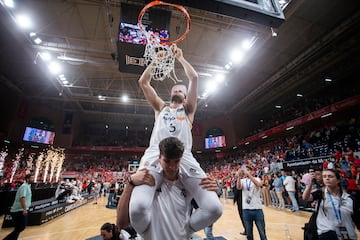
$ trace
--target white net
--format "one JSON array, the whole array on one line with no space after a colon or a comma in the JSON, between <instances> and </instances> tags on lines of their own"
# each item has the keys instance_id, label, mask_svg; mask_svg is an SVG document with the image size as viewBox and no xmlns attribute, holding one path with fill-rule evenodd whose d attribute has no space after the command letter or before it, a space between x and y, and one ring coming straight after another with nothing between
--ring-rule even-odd
<instances>
[{"instance_id":1,"label":"white net","mask_svg":"<svg viewBox=\"0 0 360 240\"><path fill-rule=\"evenodd\" d=\"M166 78L170 78L175 82L182 82L177 79L174 69L175 60L175 56L172 50L173 45L167 46L169 45L165 45L159 44L161 43L156 40L148 38L147 44L146 46L144 56L147 65L151 65L151 74L153 79L158 81L162 81Z\"/></svg>"}]
</instances>

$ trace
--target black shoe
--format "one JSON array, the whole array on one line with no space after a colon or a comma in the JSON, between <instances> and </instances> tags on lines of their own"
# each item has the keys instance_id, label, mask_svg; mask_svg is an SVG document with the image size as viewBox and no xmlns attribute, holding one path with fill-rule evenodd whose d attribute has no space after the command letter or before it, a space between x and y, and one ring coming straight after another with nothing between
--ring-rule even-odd
<instances>
[{"instance_id":1,"label":"black shoe","mask_svg":"<svg viewBox=\"0 0 360 240\"><path fill-rule=\"evenodd\" d=\"M247 235L245 231L244 232L240 232L241 235Z\"/></svg>"}]
</instances>

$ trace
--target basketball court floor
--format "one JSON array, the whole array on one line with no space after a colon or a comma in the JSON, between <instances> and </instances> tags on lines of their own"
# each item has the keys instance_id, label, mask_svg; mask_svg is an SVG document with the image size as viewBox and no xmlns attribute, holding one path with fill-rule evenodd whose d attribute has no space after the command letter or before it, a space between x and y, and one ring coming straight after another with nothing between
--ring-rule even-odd
<instances>
[{"instance_id":1,"label":"basketball court floor","mask_svg":"<svg viewBox=\"0 0 360 240\"><path fill-rule=\"evenodd\" d=\"M93 204L93 201L87 204L65 214L49 222L39 226L29 226L20 235L20 239L25 240L76 240L91 238L99 234L101 225L106 222L115 223L116 214L116 210L106 208L107 198L103 197L99 199L98 204ZM268 239L285 240L303 240L303 232L301 228L308 220L310 216L310 212L299 212L293 213L288 210L281 210L271 207L263 207L266 221L266 230ZM222 217L214 224L214 235L222 237L229 240L246 240L245 236L239 235L243 230L238 214L237 209L230 198L225 202L221 199L224 209ZM0 229L0 239L3 239L13 228ZM254 225L254 235L256 240L260 238ZM200 231L195 234L204 237L204 233ZM3 219L3 215L0 219L2 225Z\"/></svg>"}]
</instances>

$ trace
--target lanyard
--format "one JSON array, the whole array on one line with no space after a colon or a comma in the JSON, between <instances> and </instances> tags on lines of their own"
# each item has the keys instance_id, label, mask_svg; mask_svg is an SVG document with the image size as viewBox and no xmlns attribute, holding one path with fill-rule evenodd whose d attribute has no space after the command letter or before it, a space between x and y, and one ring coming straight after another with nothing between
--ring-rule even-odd
<instances>
[{"instance_id":1,"label":"lanyard","mask_svg":"<svg viewBox=\"0 0 360 240\"><path fill-rule=\"evenodd\" d=\"M250 191L251 181L250 179L246 179L246 185L247 191Z\"/></svg>"},{"instance_id":2,"label":"lanyard","mask_svg":"<svg viewBox=\"0 0 360 240\"><path fill-rule=\"evenodd\" d=\"M336 218L338 222L341 222L341 214L340 209L341 195L340 198L338 206L338 211L336 211L336 209L335 204L332 196L329 192L328 194L329 198L333 208L333 210L335 214Z\"/></svg>"}]
</instances>

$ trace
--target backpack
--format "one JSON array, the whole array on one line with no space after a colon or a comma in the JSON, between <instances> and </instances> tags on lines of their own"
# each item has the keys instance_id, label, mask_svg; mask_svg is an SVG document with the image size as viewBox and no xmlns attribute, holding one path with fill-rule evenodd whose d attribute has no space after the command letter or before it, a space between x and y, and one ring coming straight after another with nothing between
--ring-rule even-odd
<instances>
[{"instance_id":1,"label":"backpack","mask_svg":"<svg viewBox=\"0 0 360 240\"><path fill-rule=\"evenodd\" d=\"M304 228L303 226L304 232L304 240L318 240L317 228L316 221L318 214L319 209L321 201L321 198L320 198L317 204L317 208L316 210L311 216L308 223L305 223Z\"/></svg>"},{"instance_id":2,"label":"backpack","mask_svg":"<svg viewBox=\"0 0 360 240\"><path fill-rule=\"evenodd\" d=\"M353 200L353 213L351 217L352 217L353 222L358 230L360 230L360 209L359 209L360 207L358 202L352 195L348 196Z\"/></svg>"}]
</instances>

